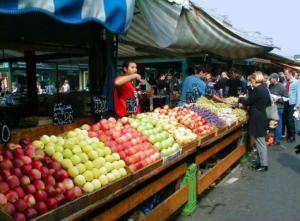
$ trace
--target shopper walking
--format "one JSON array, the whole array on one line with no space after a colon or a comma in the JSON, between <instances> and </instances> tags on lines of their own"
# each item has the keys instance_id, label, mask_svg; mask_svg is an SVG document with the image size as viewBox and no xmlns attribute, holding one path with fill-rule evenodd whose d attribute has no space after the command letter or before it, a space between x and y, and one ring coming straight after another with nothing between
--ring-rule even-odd
<instances>
[{"instance_id":1,"label":"shopper walking","mask_svg":"<svg viewBox=\"0 0 300 221\"><path fill-rule=\"evenodd\" d=\"M283 118L284 106L284 102L287 100L288 96L288 95L283 84L279 82L279 75L276 73L272 73L270 76L270 92L274 101L277 106L279 118L278 121L277 126L275 129L275 144L280 145L282 137Z\"/></svg>"},{"instance_id":2,"label":"shopper walking","mask_svg":"<svg viewBox=\"0 0 300 221\"><path fill-rule=\"evenodd\" d=\"M266 114L266 107L271 105L271 100L270 95L267 88L263 85L264 79L262 72L255 72L253 75L255 82L253 91L248 98L242 97L239 98L239 102L245 105L245 106L249 106L249 135L255 137L256 141L256 146L258 153L259 161L260 162L253 167L258 171L268 171L268 156L266 144L265 139L267 127L268 122Z\"/></svg>"}]
</instances>

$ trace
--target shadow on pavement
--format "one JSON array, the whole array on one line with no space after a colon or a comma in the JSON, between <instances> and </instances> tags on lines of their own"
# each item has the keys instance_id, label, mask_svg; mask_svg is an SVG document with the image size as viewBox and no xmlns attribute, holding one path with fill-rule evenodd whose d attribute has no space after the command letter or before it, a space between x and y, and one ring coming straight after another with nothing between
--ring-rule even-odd
<instances>
[{"instance_id":1,"label":"shadow on pavement","mask_svg":"<svg viewBox=\"0 0 300 221\"><path fill-rule=\"evenodd\" d=\"M287 153L280 153L280 154L277 160L283 166L289 168L293 170L299 174L300 174L300 159L299 159L296 154L295 156Z\"/></svg>"}]
</instances>

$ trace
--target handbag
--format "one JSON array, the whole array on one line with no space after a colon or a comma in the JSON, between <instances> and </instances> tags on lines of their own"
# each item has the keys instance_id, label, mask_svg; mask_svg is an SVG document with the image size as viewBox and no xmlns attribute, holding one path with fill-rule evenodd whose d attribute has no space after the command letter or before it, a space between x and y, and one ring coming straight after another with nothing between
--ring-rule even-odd
<instances>
[{"instance_id":1,"label":"handbag","mask_svg":"<svg viewBox=\"0 0 300 221\"><path fill-rule=\"evenodd\" d=\"M268 119L271 120L277 120L275 121L279 120L279 117L277 105L275 104L271 96L271 94L268 88L267 88L268 90L271 102L271 105L266 107L266 114Z\"/></svg>"}]
</instances>

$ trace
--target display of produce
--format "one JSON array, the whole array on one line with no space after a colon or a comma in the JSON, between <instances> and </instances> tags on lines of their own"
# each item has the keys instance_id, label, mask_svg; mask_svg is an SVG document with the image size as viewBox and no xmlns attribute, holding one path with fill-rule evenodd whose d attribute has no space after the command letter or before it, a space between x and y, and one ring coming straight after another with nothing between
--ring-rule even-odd
<instances>
[{"instance_id":1,"label":"display of produce","mask_svg":"<svg viewBox=\"0 0 300 221\"><path fill-rule=\"evenodd\" d=\"M119 153L120 157L125 161L131 171L135 171L148 165L160 159L161 157L158 151L149 143L148 138L144 136L136 130L131 127L128 122L128 118L126 116L117 122L115 118L104 119L88 128L88 125L82 126L89 131L88 134L92 137L98 137L102 141L108 146L109 146L114 153Z\"/></svg>"},{"instance_id":2,"label":"display of produce","mask_svg":"<svg viewBox=\"0 0 300 221\"><path fill-rule=\"evenodd\" d=\"M233 96L225 98L224 98L226 102L227 103L234 104L238 103L238 97L231 97Z\"/></svg>"},{"instance_id":3,"label":"display of produce","mask_svg":"<svg viewBox=\"0 0 300 221\"><path fill-rule=\"evenodd\" d=\"M46 153L54 159L60 162L74 180L75 183L83 188L87 192L92 192L111 182L120 178L126 175L125 162L121 160L119 154L115 153L112 153L110 148L104 145L104 143L99 141L98 137L89 137L88 132L82 129L77 128L67 132L61 136L51 136L43 135L39 141L34 141L34 144L44 149Z\"/></svg>"},{"instance_id":4,"label":"display of produce","mask_svg":"<svg viewBox=\"0 0 300 221\"><path fill-rule=\"evenodd\" d=\"M233 114L235 114L240 122L245 122L247 119L247 112L245 110L241 109L234 109L233 112Z\"/></svg>"},{"instance_id":5,"label":"display of produce","mask_svg":"<svg viewBox=\"0 0 300 221\"><path fill-rule=\"evenodd\" d=\"M163 126L164 130L168 131L180 145L182 145L190 143L196 140L197 139L197 135L190 130L191 129L185 127L179 123L175 117L176 116L171 116L159 113L159 109L156 109L156 112L150 112L146 113L148 118L158 122Z\"/></svg>"},{"instance_id":6,"label":"display of produce","mask_svg":"<svg viewBox=\"0 0 300 221\"><path fill-rule=\"evenodd\" d=\"M208 123L217 127L221 128L226 126L225 122L219 118L217 114L213 113L209 110L202 108L194 104L191 105L187 107L201 116L205 118L205 119Z\"/></svg>"},{"instance_id":7,"label":"display of produce","mask_svg":"<svg viewBox=\"0 0 300 221\"><path fill-rule=\"evenodd\" d=\"M164 131L163 127L158 121L153 119L149 119L147 115L145 114L139 114L134 117L128 119L130 125L138 131L145 136L147 136L151 144L160 152L162 156L168 156L173 154L177 152L181 149L180 145L176 142L172 136L166 131Z\"/></svg>"},{"instance_id":8,"label":"display of produce","mask_svg":"<svg viewBox=\"0 0 300 221\"><path fill-rule=\"evenodd\" d=\"M210 111L214 113L218 113L220 110L221 109L227 108L231 108L231 106L232 105L218 102L216 102L214 100L206 98L207 97L202 97L198 99L196 103L199 107L210 110Z\"/></svg>"},{"instance_id":9,"label":"display of produce","mask_svg":"<svg viewBox=\"0 0 300 221\"><path fill-rule=\"evenodd\" d=\"M8 214L15 220L30 220L55 208L69 201L73 201L78 197L82 195L82 191L80 187L75 185L66 170L62 168L61 164L57 161L52 159L44 154L43 150L37 148L27 140L24 139L20 141L20 145L10 143L6 146L6 150L0 155L0 166L1 170L0 177L0 205L1 209Z\"/></svg>"}]
</instances>

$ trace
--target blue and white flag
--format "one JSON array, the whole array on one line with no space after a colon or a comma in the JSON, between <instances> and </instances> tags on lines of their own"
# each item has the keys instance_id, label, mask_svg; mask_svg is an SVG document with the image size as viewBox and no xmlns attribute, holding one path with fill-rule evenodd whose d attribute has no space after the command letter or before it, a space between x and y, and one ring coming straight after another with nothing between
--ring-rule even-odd
<instances>
[{"instance_id":1,"label":"blue and white flag","mask_svg":"<svg viewBox=\"0 0 300 221\"><path fill-rule=\"evenodd\" d=\"M102 24L106 28L113 33L124 34L126 33L131 23L133 15L135 3L135 0L0 0L0 13L5 14L19 14L39 12L46 14L62 22L72 24L79 24L91 21L95 21Z\"/></svg>"}]
</instances>

